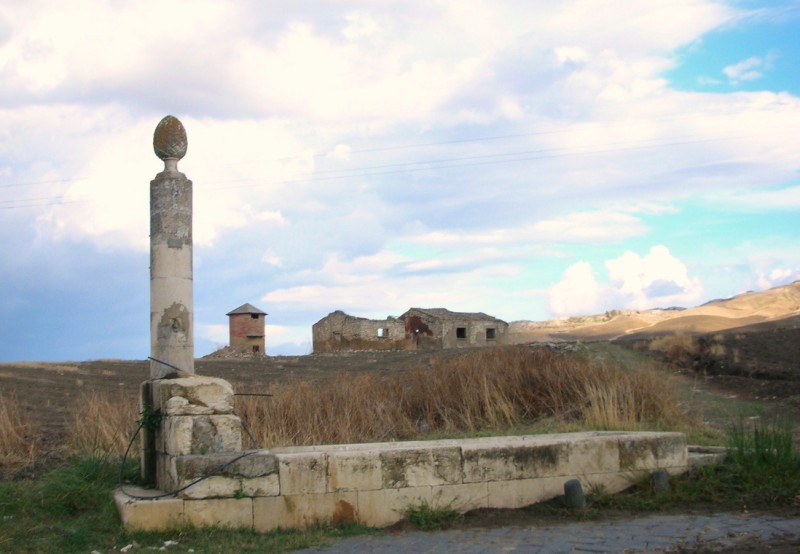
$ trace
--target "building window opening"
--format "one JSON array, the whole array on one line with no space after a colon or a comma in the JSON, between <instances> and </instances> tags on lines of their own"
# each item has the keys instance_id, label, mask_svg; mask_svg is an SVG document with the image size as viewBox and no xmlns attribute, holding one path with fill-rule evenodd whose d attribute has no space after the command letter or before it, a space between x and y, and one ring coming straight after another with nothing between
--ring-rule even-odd
<instances>
[{"instance_id":1,"label":"building window opening","mask_svg":"<svg viewBox=\"0 0 800 554\"><path fill-rule=\"evenodd\" d=\"M377 337L380 338L387 338L388 336L388 328L378 328L377 331Z\"/></svg>"},{"instance_id":2,"label":"building window opening","mask_svg":"<svg viewBox=\"0 0 800 554\"><path fill-rule=\"evenodd\" d=\"M466 339L467 337L467 331L466 327L457 327L456 330L456 338L459 339Z\"/></svg>"},{"instance_id":3,"label":"building window opening","mask_svg":"<svg viewBox=\"0 0 800 554\"><path fill-rule=\"evenodd\" d=\"M253 353L258 353L260 349L259 346L260 345L253 345L252 348Z\"/></svg>"},{"instance_id":4,"label":"building window opening","mask_svg":"<svg viewBox=\"0 0 800 554\"><path fill-rule=\"evenodd\" d=\"M261 314L254 313L250 313L251 319L259 319L259 315Z\"/></svg>"},{"instance_id":5,"label":"building window opening","mask_svg":"<svg viewBox=\"0 0 800 554\"><path fill-rule=\"evenodd\" d=\"M496 340L496 329L494 328L487 328L486 331L486 340L488 341L492 341Z\"/></svg>"}]
</instances>

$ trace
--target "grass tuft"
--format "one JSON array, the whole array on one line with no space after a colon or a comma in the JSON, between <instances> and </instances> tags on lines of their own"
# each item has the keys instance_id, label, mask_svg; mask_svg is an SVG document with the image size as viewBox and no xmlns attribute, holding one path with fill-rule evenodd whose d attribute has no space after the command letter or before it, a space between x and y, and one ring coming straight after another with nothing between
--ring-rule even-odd
<instances>
[{"instance_id":1,"label":"grass tuft","mask_svg":"<svg viewBox=\"0 0 800 554\"><path fill-rule=\"evenodd\" d=\"M428 531L448 529L454 526L463 516L449 505L444 507L434 508L427 501L423 501L419 504L410 506L403 510L403 515L408 521L421 530Z\"/></svg>"},{"instance_id":2,"label":"grass tuft","mask_svg":"<svg viewBox=\"0 0 800 554\"><path fill-rule=\"evenodd\" d=\"M777 419L770 423L763 423L759 419L756 423L741 421L730 430L726 464L735 476L735 486L743 502L746 497L751 503L764 504L791 499L800 494L800 455L793 449L791 424Z\"/></svg>"},{"instance_id":3,"label":"grass tuft","mask_svg":"<svg viewBox=\"0 0 800 554\"><path fill-rule=\"evenodd\" d=\"M679 366L686 366L690 364L692 360L699 352L699 344L697 338L693 335L684 331L680 331L673 334L660 337L653 339L649 344L649 350L661 353L668 362L673 363Z\"/></svg>"}]
</instances>

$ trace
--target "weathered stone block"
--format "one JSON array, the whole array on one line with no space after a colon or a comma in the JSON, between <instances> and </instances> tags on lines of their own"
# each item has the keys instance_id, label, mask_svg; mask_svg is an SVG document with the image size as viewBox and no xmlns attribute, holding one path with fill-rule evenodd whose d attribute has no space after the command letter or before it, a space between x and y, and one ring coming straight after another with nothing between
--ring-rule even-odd
<instances>
[{"instance_id":1,"label":"weathered stone block","mask_svg":"<svg viewBox=\"0 0 800 554\"><path fill-rule=\"evenodd\" d=\"M475 509L486 507L488 506L488 487L486 483L472 483L470 484L462 484L435 486L432 489L432 507L436 509L453 509L463 513Z\"/></svg>"},{"instance_id":2,"label":"weathered stone block","mask_svg":"<svg viewBox=\"0 0 800 554\"><path fill-rule=\"evenodd\" d=\"M462 448L463 452L464 483L514 480L554 475L560 472L559 467L566 466L569 459L569 452L567 444L561 442L543 443L533 442L529 444L515 444L507 445L497 444L490 446L466 445Z\"/></svg>"},{"instance_id":3,"label":"weathered stone block","mask_svg":"<svg viewBox=\"0 0 800 554\"><path fill-rule=\"evenodd\" d=\"M177 498L162 498L154 500L145 500L133 499L117 489L114 495L114 500L124 527L130 530L157 531L165 531L179 528L185 524L184 513L184 501ZM157 494L161 491L150 491L136 487L128 486L127 490L136 495Z\"/></svg>"},{"instance_id":4,"label":"weathered stone block","mask_svg":"<svg viewBox=\"0 0 800 554\"><path fill-rule=\"evenodd\" d=\"M260 477L247 478L242 480L242 495L249 497L270 497L279 495L280 489L279 477L277 473Z\"/></svg>"},{"instance_id":5,"label":"weathered stone block","mask_svg":"<svg viewBox=\"0 0 800 554\"><path fill-rule=\"evenodd\" d=\"M281 528L301 528L326 523L351 523L357 520L358 514L358 500L356 492L340 492L336 493L310 494L297 496L282 496L253 499L254 511L254 529L259 532L266 532Z\"/></svg>"},{"instance_id":6,"label":"weathered stone block","mask_svg":"<svg viewBox=\"0 0 800 554\"><path fill-rule=\"evenodd\" d=\"M616 436L594 436L583 438L578 438L574 441L567 443L567 459L564 464L559 466L559 475L584 475L597 473L614 472L619 471L619 442Z\"/></svg>"},{"instance_id":7,"label":"weathered stone block","mask_svg":"<svg viewBox=\"0 0 800 554\"><path fill-rule=\"evenodd\" d=\"M233 389L230 383L222 379L202 376L195 376L185 378L157 380L153 382L154 402L156 408L161 408L164 415L194 415L229 414L233 413Z\"/></svg>"},{"instance_id":8,"label":"weathered stone block","mask_svg":"<svg viewBox=\"0 0 800 554\"><path fill-rule=\"evenodd\" d=\"M274 455L266 451L252 451L242 458L240 454L222 454L175 456L159 455L159 487L166 491L178 490L201 478L206 478L179 493L179 497L192 499L213 498L233 498L259 496L271 496L279 494L279 483L277 471L277 461Z\"/></svg>"},{"instance_id":9,"label":"weathered stone block","mask_svg":"<svg viewBox=\"0 0 800 554\"><path fill-rule=\"evenodd\" d=\"M242 448L241 431L241 420L235 415L212 415L210 416L171 416L163 418L160 431L157 436L159 443L157 447L159 452L175 456L181 456L193 454L208 454L240 452Z\"/></svg>"},{"instance_id":10,"label":"weathered stone block","mask_svg":"<svg viewBox=\"0 0 800 554\"><path fill-rule=\"evenodd\" d=\"M624 470L652 469L661 468L684 467L688 466L688 451L685 435L681 433L637 433L630 436L626 436L619 439L619 469Z\"/></svg>"},{"instance_id":11,"label":"weathered stone block","mask_svg":"<svg viewBox=\"0 0 800 554\"><path fill-rule=\"evenodd\" d=\"M183 479L193 479L216 473L222 476L252 478L277 473L278 467L276 456L265 450L248 452L246 456L242 457L244 453L230 454L191 455L175 457L176 474Z\"/></svg>"},{"instance_id":12,"label":"weathered stone block","mask_svg":"<svg viewBox=\"0 0 800 554\"><path fill-rule=\"evenodd\" d=\"M613 494L628 489L649 473L645 470L640 471L635 471L611 473L597 474L581 477L582 484L585 485L587 494L592 494L601 489L604 494Z\"/></svg>"},{"instance_id":13,"label":"weathered stone block","mask_svg":"<svg viewBox=\"0 0 800 554\"><path fill-rule=\"evenodd\" d=\"M431 505L433 501L432 494L432 488L428 486L421 487L392 489L384 489L368 491L358 491L358 521L364 525L376 527L384 527L395 523L403 519L405 510L410 507L416 507L424 504Z\"/></svg>"},{"instance_id":14,"label":"weathered stone block","mask_svg":"<svg viewBox=\"0 0 800 554\"><path fill-rule=\"evenodd\" d=\"M242 491L242 485L241 480L234 478L218 476L211 476L196 483L183 490L178 494L181 498L190 499L234 498L245 496ZM195 480L180 480L179 488L185 487Z\"/></svg>"},{"instance_id":15,"label":"weathered stone block","mask_svg":"<svg viewBox=\"0 0 800 554\"><path fill-rule=\"evenodd\" d=\"M382 488L381 459L377 452L357 451L353 452L333 451L328 453L328 492L352 490L372 490Z\"/></svg>"},{"instance_id":16,"label":"weathered stone block","mask_svg":"<svg viewBox=\"0 0 800 554\"><path fill-rule=\"evenodd\" d=\"M487 483L488 499L487 508L507 508L514 509L519 508L560 495L563 491L563 485L566 480L562 477L549 477L545 478L523 479L508 481L495 481Z\"/></svg>"},{"instance_id":17,"label":"weathered stone block","mask_svg":"<svg viewBox=\"0 0 800 554\"><path fill-rule=\"evenodd\" d=\"M327 479L328 455L323 452L304 452L302 453L278 453L280 488L280 494L284 496L308 494L320 494L328 492Z\"/></svg>"},{"instance_id":18,"label":"weathered stone block","mask_svg":"<svg viewBox=\"0 0 800 554\"><path fill-rule=\"evenodd\" d=\"M214 409L209 407L190 404L186 398L175 396L166 401L162 406L162 413L165 415L212 415L215 413Z\"/></svg>"},{"instance_id":19,"label":"weathered stone block","mask_svg":"<svg viewBox=\"0 0 800 554\"><path fill-rule=\"evenodd\" d=\"M180 498L192 499L235 498L271 496L277 496L279 492L279 481L277 473L263 477L247 478L241 478L218 476L212 476L195 483L179 493ZM179 483L179 487L183 488L195 480L186 480Z\"/></svg>"},{"instance_id":20,"label":"weathered stone block","mask_svg":"<svg viewBox=\"0 0 800 554\"><path fill-rule=\"evenodd\" d=\"M230 528L253 528L253 500L249 498L233 499L223 498L225 499L197 500L184 500L184 511L186 522L196 527L207 527L214 526Z\"/></svg>"},{"instance_id":21,"label":"weathered stone block","mask_svg":"<svg viewBox=\"0 0 800 554\"><path fill-rule=\"evenodd\" d=\"M176 457L160 453L158 453L156 461L157 467L157 487L165 492L175 491L179 487L179 478L175 466L175 461Z\"/></svg>"},{"instance_id":22,"label":"weathered stone block","mask_svg":"<svg viewBox=\"0 0 800 554\"><path fill-rule=\"evenodd\" d=\"M461 456L461 449L457 447L450 447L438 448L434 446L428 448L400 449L382 452L380 456L382 471L382 484L384 488L400 488L462 483Z\"/></svg>"}]
</instances>

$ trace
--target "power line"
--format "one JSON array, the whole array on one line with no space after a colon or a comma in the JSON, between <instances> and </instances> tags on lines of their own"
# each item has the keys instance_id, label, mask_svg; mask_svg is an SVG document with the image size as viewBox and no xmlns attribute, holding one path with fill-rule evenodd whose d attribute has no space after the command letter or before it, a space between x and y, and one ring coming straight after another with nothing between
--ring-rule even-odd
<instances>
[{"instance_id":1,"label":"power line","mask_svg":"<svg viewBox=\"0 0 800 554\"><path fill-rule=\"evenodd\" d=\"M738 139L750 137L754 135L741 135L743 136L721 137L651 144L644 144L622 148L596 148L589 150L575 152L560 148L536 150L459 158L390 164L382 166L371 166L338 170L315 171L315 174L333 173L333 175L290 180L262 181L260 177L211 182L197 187L203 190L216 191L256 187L274 184L296 184L358 177L363 178L433 170L505 164L540 159L637 150ZM231 184L258 181L256 184L247 185L216 187L206 186L217 184ZM505 157L518 156L510 159L477 161L483 158ZM381 168L388 170L363 173L355 173L366 169L379 169ZM430 167L413 167L433 163L443 164ZM593 148L588 145L580 148ZM636 143L641 141L629 141Z\"/></svg>"},{"instance_id":2,"label":"power line","mask_svg":"<svg viewBox=\"0 0 800 554\"><path fill-rule=\"evenodd\" d=\"M697 138L705 135L691 134L665 138L636 140L605 143L602 147L591 145L561 148L560 147L426 160L327 170L316 170L313 176L303 179L263 181L261 177L244 178L221 181L210 181L200 185L196 188L206 191L218 191L265 186L273 184L294 184L326 181L350 178L366 178L424 171L514 163L542 159L669 147L681 145L733 140L758 136L751 133L737 136ZM88 202L92 199L65 201L63 196L0 201L7 204L0 209L9 209L52 206ZM86 178L65 179L36 182L40 184L62 183L88 179ZM514 135L502 135L495 138L509 138L532 135L537 133ZM782 131L770 131L772 135L784 132L795 132L788 128ZM232 186L238 183L255 182L256 184ZM26 183L17 183L2 186L21 186ZM482 139L464 139L464 142L473 142ZM430 145L447 143L426 143ZM228 185L215 187L208 185Z\"/></svg>"},{"instance_id":3,"label":"power line","mask_svg":"<svg viewBox=\"0 0 800 554\"><path fill-rule=\"evenodd\" d=\"M567 133L584 124L579 124L570 126L565 125L561 128L523 133L499 135L490 135L478 137L421 143L415 143L348 150L348 154L358 154L397 150L412 149L433 146L441 146L477 142L485 142L515 138L519 138ZM692 114L675 115L656 118L646 119L648 123L674 121L697 117ZM277 161L289 161L303 158L295 156L277 158ZM320 153L311 157L315 159L327 157L327 154ZM248 165L248 162L243 163L239 162L220 165ZM599 123L587 123L584 125L595 126ZM254 161L249 163L261 163Z\"/></svg>"},{"instance_id":4,"label":"power line","mask_svg":"<svg viewBox=\"0 0 800 554\"><path fill-rule=\"evenodd\" d=\"M40 181L24 182L5 184L0 185L0 188L8 188L24 186L35 186L39 185L48 184L69 183L88 179L85 177L79 177L77 178L70 178L51 180Z\"/></svg>"}]
</instances>

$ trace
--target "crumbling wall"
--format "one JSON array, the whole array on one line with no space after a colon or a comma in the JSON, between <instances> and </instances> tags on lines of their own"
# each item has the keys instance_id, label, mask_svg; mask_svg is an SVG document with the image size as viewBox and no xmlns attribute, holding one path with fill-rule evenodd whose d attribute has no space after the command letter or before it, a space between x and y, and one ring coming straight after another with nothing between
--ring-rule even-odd
<instances>
[{"instance_id":1,"label":"crumbling wall","mask_svg":"<svg viewBox=\"0 0 800 554\"><path fill-rule=\"evenodd\" d=\"M488 317L483 319L472 316L441 317L428 313L424 310L412 309L401 317L405 322L405 328L410 340L413 340L417 348L455 348L481 346L502 345L508 343L508 323Z\"/></svg>"},{"instance_id":2,"label":"crumbling wall","mask_svg":"<svg viewBox=\"0 0 800 554\"><path fill-rule=\"evenodd\" d=\"M388 318L384 320L374 320L352 316L337 310L316 323L312 327L313 352L318 353L357 350L401 350L409 347L403 322L394 318Z\"/></svg>"},{"instance_id":3,"label":"crumbling wall","mask_svg":"<svg viewBox=\"0 0 800 554\"><path fill-rule=\"evenodd\" d=\"M431 327L437 328L435 320L426 316L426 314L412 314L402 318L407 339L413 344L415 349L433 349L442 347L440 335L435 332Z\"/></svg>"}]
</instances>

